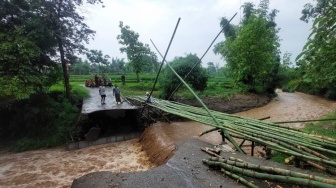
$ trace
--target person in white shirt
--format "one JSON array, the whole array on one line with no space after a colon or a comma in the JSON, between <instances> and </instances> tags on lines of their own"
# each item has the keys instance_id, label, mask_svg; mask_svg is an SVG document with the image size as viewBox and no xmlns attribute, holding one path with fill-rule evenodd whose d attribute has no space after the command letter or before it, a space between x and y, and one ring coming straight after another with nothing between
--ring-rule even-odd
<instances>
[{"instance_id":1,"label":"person in white shirt","mask_svg":"<svg viewBox=\"0 0 336 188\"><path fill-rule=\"evenodd\" d=\"M99 88L99 93L101 96L101 103L102 105L106 104L105 101L106 95L105 90L105 86L101 84L101 86Z\"/></svg>"},{"instance_id":2,"label":"person in white shirt","mask_svg":"<svg viewBox=\"0 0 336 188\"><path fill-rule=\"evenodd\" d=\"M146 92L146 98L147 96L146 101L147 103L151 103L152 101L152 96L149 96L149 92ZM149 98L148 99L148 97L149 97Z\"/></svg>"}]
</instances>

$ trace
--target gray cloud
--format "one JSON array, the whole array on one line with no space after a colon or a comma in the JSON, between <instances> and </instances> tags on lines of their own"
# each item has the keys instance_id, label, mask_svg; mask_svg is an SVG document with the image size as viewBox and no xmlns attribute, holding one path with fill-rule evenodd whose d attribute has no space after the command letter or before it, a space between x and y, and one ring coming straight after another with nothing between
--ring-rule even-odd
<instances>
[{"instance_id":1,"label":"gray cloud","mask_svg":"<svg viewBox=\"0 0 336 188\"><path fill-rule=\"evenodd\" d=\"M169 1L157 0L105 0L104 4L105 8L97 7L88 8L87 19L86 23L97 32L95 39L86 46L90 49L96 49L101 50L112 57L126 58L126 54L121 54L119 50L120 46L117 41L116 37L120 34L119 21L123 21L125 25L129 25L132 29L140 34L140 41L149 44L154 52L155 51L150 42L150 38L155 42L156 46L160 49L161 53L165 52L177 21L180 16L181 20L180 24L166 60L170 60L177 56L182 56L188 53L196 53L200 58L221 29L219 25L220 18L224 16L230 18L238 11L238 15L233 20L233 24L238 24L241 16L241 10L238 8L246 1L220 0L182 0L178 1L174 0ZM282 53L287 51L293 54L293 59L300 53L310 32L311 24L307 24L299 20L303 5L313 0L299 0L295 1L285 0L270 0L270 9L277 9L280 11L276 18L276 22L281 29L279 35L281 39L281 49ZM203 60L203 65L210 61L216 63L224 64L223 60L219 56L212 53L212 47ZM215 43L225 40L222 34ZM258 4L259 0L252 0L253 4Z\"/></svg>"}]
</instances>

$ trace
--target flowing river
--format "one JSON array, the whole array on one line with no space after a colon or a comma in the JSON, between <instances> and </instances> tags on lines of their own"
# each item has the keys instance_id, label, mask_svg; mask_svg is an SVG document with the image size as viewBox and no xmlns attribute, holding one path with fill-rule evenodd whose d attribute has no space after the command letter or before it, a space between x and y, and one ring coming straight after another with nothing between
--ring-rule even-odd
<instances>
[{"instance_id":1,"label":"flowing river","mask_svg":"<svg viewBox=\"0 0 336 188\"><path fill-rule=\"evenodd\" d=\"M131 140L122 142L90 147L72 151L68 151L63 147L30 151L20 153L0 152L0 188L14 188L18 187L22 188L49 187L70 187L73 180L87 173L99 171L122 172L126 172L145 171L156 166L149 161L148 155L143 150L138 138ZM248 111L237 113L237 115L255 118L260 118L270 116L271 118L265 121L279 121L294 120L315 119L336 110L336 102L301 93L285 93L277 90L278 97L274 98L270 103L263 107L253 109ZM163 123L157 123L150 127L152 133L163 136L172 142L176 142L187 138L196 137L200 133L212 127L191 121L189 122L175 122L171 124ZM221 137L216 131L199 138L205 141L215 144L221 143ZM304 127L303 123L290 124L294 127Z\"/></svg>"}]
</instances>

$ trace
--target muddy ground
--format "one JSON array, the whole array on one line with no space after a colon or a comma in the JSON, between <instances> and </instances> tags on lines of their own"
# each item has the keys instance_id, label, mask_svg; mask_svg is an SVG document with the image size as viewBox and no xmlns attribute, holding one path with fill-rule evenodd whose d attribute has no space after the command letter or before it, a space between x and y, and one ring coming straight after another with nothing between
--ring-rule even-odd
<instances>
[{"instance_id":1,"label":"muddy ground","mask_svg":"<svg viewBox=\"0 0 336 188\"><path fill-rule=\"evenodd\" d=\"M237 94L232 96L228 98L218 97L208 97L202 98L202 100L207 107L212 110L228 113L233 113L245 111L253 108L260 107L265 105L271 101L271 97L267 95L259 95L251 93L247 93L245 94ZM201 105L197 100L193 99L177 98L175 101L186 104L198 107L201 107Z\"/></svg>"}]
</instances>

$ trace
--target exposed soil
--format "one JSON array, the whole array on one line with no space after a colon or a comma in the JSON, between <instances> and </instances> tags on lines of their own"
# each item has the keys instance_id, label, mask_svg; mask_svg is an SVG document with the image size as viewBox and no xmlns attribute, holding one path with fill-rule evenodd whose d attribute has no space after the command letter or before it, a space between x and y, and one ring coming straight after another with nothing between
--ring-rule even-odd
<instances>
[{"instance_id":1,"label":"exposed soil","mask_svg":"<svg viewBox=\"0 0 336 188\"><path fill-rule=\"evenodd\" d=\"M251 93L248 93L244 94L237 94L226 99L222 97L208 97L202 98L202 100L207 107L212 110L228 113L233 113L245 111L254 108L263 106L270 102L271 98L270 96L266 95L259 95ZM182 103L198 107L201 107L201 104L195 99L194 99L177 98L176 101Z\"/></svg>"}]
</instances>

